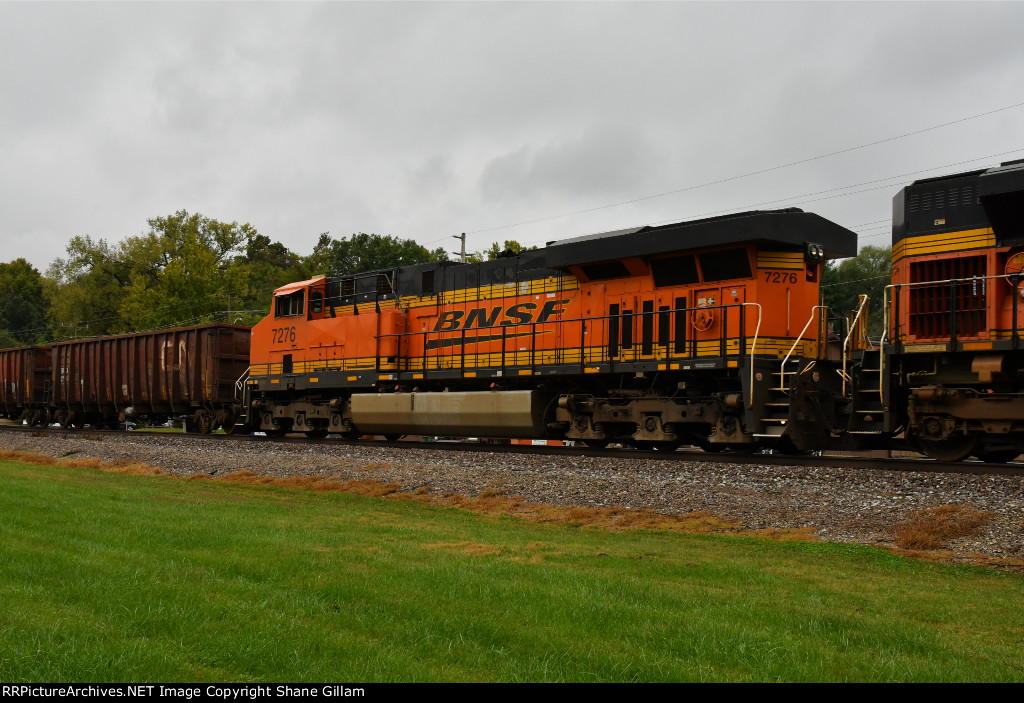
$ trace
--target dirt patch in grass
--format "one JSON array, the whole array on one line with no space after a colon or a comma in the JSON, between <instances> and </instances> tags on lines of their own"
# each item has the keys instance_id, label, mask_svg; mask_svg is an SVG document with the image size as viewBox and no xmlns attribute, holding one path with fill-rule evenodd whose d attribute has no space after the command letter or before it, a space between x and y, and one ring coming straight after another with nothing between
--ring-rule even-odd
<instances>
[{"instance_id":1,"label":"dirt patch in grass","mask_svg":"<svg viewBox=\"0 0 1024 703\"><path fill-rule=\"evenodd\" d=\"M487 545L465 541L456 543L441 543L425 545L425 549L434 549L453 550L460 551L467 555L474 556L486 556L497 555L501 553L500 549L492 545Z\"/></svg>"},{"instance_id":2,"label":"dirt patch in grass","mask_svg":"<svg viewBox=\"0 0 1024 703\"><path fill-rule=\"evenodd\" d=\"M958 505L946 505L940 507L916 511L911 518L897 525L894 530L894 541L899 548L906 550L937 550L947 545L951 540L972 535L986 525L993 517L992 513L979 511L968 506Z\"/></svg>"},{"instance_id":3,"label":"dirt patch in grass","mask_svg":"<svg viewBox=\"0 0 1024 703\"><path fill-rule=\"evenodd\" d=\"M398 483L382 483L375 479L341 481L322 477L277 478L262 476L250 471L240 471L210 480L270 485L327 492L342 492L375 497L388 497L401 500L411 500L446 507L453 507L491 516L520 518L540 522L554 522L616 530L644 529L706 534L724 534L761 537L779 540L817 540L810 528L748 530L735 521L723 520L706 511L702 511L681 515L670 515L615 506L608 508L577 506L555 506L528 502L520 496L508 496L502 490L486 489L476 496L431 493L423 487L402 492Z\"/></svg>"},{"instance_id":4,"label":"dirt patch in grass","mask_svg":"<svg viewBox=\"0 0 1024 703\"><path fill-rule=\"evenodd\" d=\"M353 479L344 481L330 478L303 476L280 478L263 476L248 470L244 470L208 479L211 480L260 485L268 485L308 490L320 492L342 492L377 497L387 496L396 493L400 487L398 483L389 483L385 484L372 479L366 480L357 480Z\"/></svg>"},{"instance_id":5,"label":"dirt patch in grass","mask_svg":"<svg viewBox=\"0 0 1024 703\"><path fill-rule=\"evenodd\" d=\"M47 455L9 450L0 450L0 460L18 461L38 465L101 470L134 475L159 475L163 473L160 468L129 461L115 462L106 462L93 458L80 459L56 458Z\"/></svg>"}]
</instances>

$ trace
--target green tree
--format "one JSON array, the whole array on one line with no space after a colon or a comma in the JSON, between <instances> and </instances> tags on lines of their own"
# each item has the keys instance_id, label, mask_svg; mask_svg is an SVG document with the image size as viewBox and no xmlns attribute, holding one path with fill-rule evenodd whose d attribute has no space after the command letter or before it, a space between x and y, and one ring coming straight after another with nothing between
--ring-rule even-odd
<instances>
[{"instance_id":1,"label":"green tree","mask_svg":"<svg viewBox=\"0 0 1024 703\"><path fill-rule=\"evenodd\" d=\"M360 233L339 240L331 239L328 233L323 233L320 238L309 260L313 268L319 273L350 274L436 261L446 257L443 249L430 250L412 240L373 234Z\"/></svg>"},{"instance_id":2,"label":"green tree","mask_svg":"<svg viewBox=\"0 0 1024 703\"><path fill-rule=\"evenodd\" d=\"M0 263L0 347L8 347L32 344L46 338L48 331L48 321L49 301L46 296L43 277L27 260L20 258L8 263Z\"/></svg>"},{"instance_id":3,"label":"green tree","mask_svg":"<svg viewBox=\"0 0 1024 703\"><path fill-rule=\"evenodd\" d=\"M264 241L250 224L226 223L182 210L169 216L149 219L150 232L127 238L113 246L103 239L94 242L89 236L71 238L65 258L58 258L48 269L52 291L52 315L58 336L96 335L197 323L212 320L231 309L246 306L251 269L241 248L252 241L257 249Z\"/></svg>"},{"instance_id":4,"label":"green tree","mask_svg":"<svg viewBox=\"0 0 1024 703\"><path fill-rule=\"evenodd\" d=\"M498 242L494 242L486 252L486 260L491 261L495 260L509 254L515 255L525 251L535 250L537 246L525 246L514 240L504 240L504 247L500 246Z\"/></svg>"},{"instance_id":5,"label":"green tree","mask_svg":"<svg viewBox=\"0 0 1024 703\"><path fill-rule=\"evenodd\" d=\"M874 338L880 337L883 329L883 296L885 287L891 282L891 249L868 245L862 248L856 257L848 258L838 262L829 262L822 277L821 290L824 304L829 307L832 315L846 317L851 320L856 313L859 293L869 295L869 335Z\"/></svg>"},{"instance_id":6,"label":"green tree","mask_svg":"<svg viewBox=\"0 0 1024 703\"><path fill-rule=\"evenodd\" d=\"M247 236L244 253L236 257L227 274L237 278L243 285L244 289L240 298L233 302L234 309L242 311L269 310L273 290L287 283L311 277L306 259L296 254L279 242L273 242L269 237L253 232ZM243 321L254 323L255 319L252 312L240 312Z\"/></svg>"},{"instance_id":7,"label":"green tree","mask_svg":"<svg viewBox=\"0 0 1024 703\"><path fill-rule=\"evenodd\" d=\"M57 257L46 272L50 283L51 316L54 333L58 338L107 334L121 329L119 309L126 287L130 282L130 269L122 263L120 248L112 246L102 239L94 242L89 235L72 237L66 248L66 257Z\"/></svg>"},{"instance_id":8,"label":"green tree","mask_svg":"<svg viewBox=\"0 0 1024 703\"><path fill-rule=\"evenodd\" d=\"M314 246L312 253L303 259L303 265L306 270L312 272L317 275L324 274L332 271L331 267L332 247L334 241L330 236L329 232L324 232L319 235L317 243Z\"/></svg>"},{"instance_id":9,"label":"green tree","mask_svg":"<svg viewBox=\"0 0 1024 703\"><path fill-rule=\"evenodd\" d=\"M242 302L247 280L243 270L232 266L235 261L231 254L240 254L242 243L259 235L250 224L226 223L182 210L172 215L148 220L151 230L147 234L126 239L122 245L123 262L130 268L130 282L119 309L123 324L134 330L157 328L212 320L217 313L229 310L232 299Z\"/></svg>"}]
</instances>

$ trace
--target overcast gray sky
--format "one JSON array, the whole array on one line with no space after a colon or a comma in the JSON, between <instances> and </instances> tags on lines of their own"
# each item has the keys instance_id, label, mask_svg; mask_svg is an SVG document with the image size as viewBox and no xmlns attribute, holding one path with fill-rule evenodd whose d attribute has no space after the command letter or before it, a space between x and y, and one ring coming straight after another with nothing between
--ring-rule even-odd
<instances>
[{"instance_id":1,"label":"overcast gray sky","mask_svg":"<svg viewBox=\"0 0 1024 703\"><path fill-rule=\"evenodd\" d=\"M1024 102L1024 3L247 3L0 3L0 262L23 256L43 272L72 236L86 234L113 242L148 230L147 219L183 209L226 221L246 222L300 254L308 254L321 231L339 238L357 232L387 234L457 250L456 234L467 231L470 251L504 238L533 243L625 227L761 207L800 206L861 232L861 244L887 245L892 195L911 179L1024 157L1024 105L841 155L701 188L684 189L912 132ZM808 194L888 178L844 192ZM683 191L613 207L604 206L677 190Z\"/></svg>"}]
</instances>

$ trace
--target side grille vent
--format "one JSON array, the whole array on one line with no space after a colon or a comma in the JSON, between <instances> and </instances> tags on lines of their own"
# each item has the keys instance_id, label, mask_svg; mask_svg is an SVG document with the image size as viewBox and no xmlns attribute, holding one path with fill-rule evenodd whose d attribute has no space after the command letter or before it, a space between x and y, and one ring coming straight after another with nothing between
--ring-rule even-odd
<instances>
[{"instance_id":1,"label":"side grille vent","mask_svg":"<svg viewBox=\"0 0 1024 703\"><path fill-rule=\"evenodd\" d=\"M987 281L983 278L986 274L986 257L982 256L965 257L918 262L911 265L911 282L916 283L935 281L932 285L916 285L909 288L910 304L909 333L918 338L947 338L954 334L958 336L978 336L987 330L986 315Z\"/></svg>"}]
</instances>

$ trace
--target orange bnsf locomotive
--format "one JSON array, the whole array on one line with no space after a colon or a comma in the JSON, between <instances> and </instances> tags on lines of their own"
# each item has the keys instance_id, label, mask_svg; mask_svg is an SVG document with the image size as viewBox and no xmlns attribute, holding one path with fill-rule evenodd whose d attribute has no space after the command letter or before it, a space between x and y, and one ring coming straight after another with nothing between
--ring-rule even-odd
<instances>
[{"instance_id":1,"label":"orange bnsf locomotive","mask_svg":"<svg viewBox=\"0 0 1024 703\"><path fill-rule=\"evenodd\" d=\"M904 189L893 199L893 276L885 308L889 320L883 354L875 353L871 365L880 368L886 411L884 416L876 413L876 429L886 435L905 436L909 446L938 459L957 460L973 455L990 462L1011 461L1024 450L1024 355L1020 326L1024 316L1022 273L1024 269L1024 161L1014 161L994 168L917 181Z\"/></svg>"},{"instance_id":2,"label":"orange bnsf locomotive","mask_svg":"<svg viewBox=\"0 0 1024 703\"><path fill-rule=\"evenodd\" d=\"M819 304L819 286L825 259L856 254L856 234L817 215L792 209L750 213L581 237L483 264L431 263L353 276L319 277L275 290L272 314L253 328L250 371L243 400L250 427L273 435L298 430L312 436L381 434L395 437L407 434L571 439L599 447L614 441L669 450L687 442L711 450L752 451L763 446L795 451L828 445L832 426L848 424L852 405L843 398L841 341L829 341L825 311Z\"/></svg>"}]
</instances>

